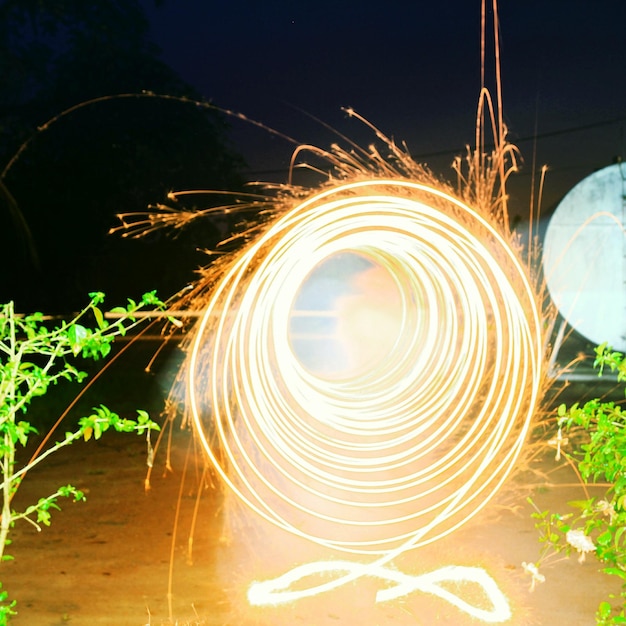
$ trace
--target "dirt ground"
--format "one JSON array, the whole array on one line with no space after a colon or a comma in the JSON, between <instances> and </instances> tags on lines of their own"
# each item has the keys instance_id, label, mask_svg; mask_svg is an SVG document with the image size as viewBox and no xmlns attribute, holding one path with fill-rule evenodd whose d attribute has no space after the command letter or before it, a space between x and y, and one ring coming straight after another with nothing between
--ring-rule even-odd
<instances>
[{"instance_id":1,"label":"dirt ground","mask_svg":"<svg viewBox=\"0 0 626 626\"><path fill-rule=\"evenodd\" d=\"M174 431L171 472L165 472L163 448L157 455L150 492L145 493L146 442L136 435L105 435L103 439L74 445L57 454L27 475L16 499L16 510L69 483L85 491L87 501L82 503L60 502L63 511L54 512L52 525L39 531L23 521L15 527L9 552L16 558L0 565L2 585L18 603L14 626L159 626L163 624L229 626L410 625L447 624L457 626L480 623L446 601L418 591L389 602L375 603L375 591L390 585L388 581L366 578L316 597L273 608L250 608L244 598L245 588L253 580L258 564L291 551L291 539L249 517L241 519L230 533L223 533L224 502L220 492L201 479L201 464L193 452L192 439L186 431ZM483 566L509 600L514 616L505 623L518 626L547 625L592 626L597 605L617 584L599 571L593 557L580 565L575 556L542 569L546 581L530 592L530 578L521 565L538 559L540 545L526 496L531 494L539 508L566 512L566 501L583 497L571 469L554 461L554 451L546 447L535 459L523 465L497 499L469 523L448 538L404 556L389 566L414 577L447 565ZM453 591L472 602L486 606L478 591L460 586ZM190 535L194 549L189 557Z\"/></svg>"},{"instance_id":2,"label":"dirt ground","mask_svg":"<svg viewBox=\"0 0 626 626\"><path fill-rule=\"evenodd\" d=\"M39 533L25 522L16 527L10 551L15 559L2 565L2 581L12 597L17 599L19 613L13 622L16 626L105 625L132 626L170 624L245 625L398 624L478 624L443 600L416 592L393 602L375 604L373 595L382 582L366 579L314 599L275 609L247 609L241 588L250 551L260 560L268 550L267 537L261 539L262 530L247 528L228 545L219 540L222 532L221 498L210 487L202 491L194 533L192 561L187 557L188 542L196 500L196 466L192 460L181 488L189 437L183 433L174 438L173 473L164 476L161 468L153 475L151 492L144 493L145 442L139 438L113 436L67 449L25 480L18 501L29 502L68 482L86 491L86 503L62 503L63 511L55 513L52 525ZM510 624L588 626L594 624L594 612L611 582L590 558L583 566L574 558L545 569L546 581L530 593L530 580L520 563L537 559L539 546L525 496L527 482L534 481L533 497L540 508L565 509L564 502L581 496L573 484L573 474L564 467L542 480L540 473L525 470L492 506L450 538L404 557L396 566L403 572L421 573L452 564L484 567L508 596L514 611ZM537 471L549 469L549 462L537 463ZM171 575L171 609L168 605L168 581ZM229 562L230 573L218 560ZM175 518L180 495L180 512Z\"/></svg>"}]
</instances>

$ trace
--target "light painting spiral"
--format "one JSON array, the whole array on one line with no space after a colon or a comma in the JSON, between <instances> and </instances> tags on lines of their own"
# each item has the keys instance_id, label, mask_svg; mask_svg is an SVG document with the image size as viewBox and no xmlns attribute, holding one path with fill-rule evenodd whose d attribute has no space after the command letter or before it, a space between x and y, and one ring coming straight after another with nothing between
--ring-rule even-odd
<instances>
[{"instance_id":1,"label":"light painting spiral","mask_svg":"<svg viewBox=\"0 0 626 626\"><path fill-rule=\"evenodd\" d=\"M212 463L232 490L257 513L281 528L332 549L350 553L375 555L379 563L443 537L480 511L499 488L515 464L526 437L539 392L542 358L542 333L536 299L525 272L506 239L479 214L437 188L403 180L361 180L326 189L277 217L230 260L216 284L197 328L190 358L188 391L195 428ZM332 317L332 343L342 348L344 362L324 370L311 366L297 350L299 318ZM301 308L302 294L321 267L346 258L361 261L361 271L351 275L350 291L340 294L329 308Z\"/></svg>"}]
</instances>

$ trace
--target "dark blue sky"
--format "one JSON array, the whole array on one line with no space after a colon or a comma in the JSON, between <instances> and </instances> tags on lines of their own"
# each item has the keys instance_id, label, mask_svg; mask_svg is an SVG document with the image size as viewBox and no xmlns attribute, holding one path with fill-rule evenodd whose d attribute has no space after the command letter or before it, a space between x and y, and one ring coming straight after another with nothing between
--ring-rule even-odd
<instances>
[{"instance_id":1,"label":"dark blue sky","mask_svg":"<svg viewBox=\"0 0 626 626\"><path fill-rule=\"evenodd\" d=\"M449 165L454 154L473 141L475 113L480 84L480 0L449 0L445 2L351 1L166 0L160 8L150 8L153 39L163 50L163 59L217 105L243 113L301 141L327 147L333 136L297 109L305 111L363 143L372 139L354 120L348 120L340 107L350 106L398 141L406 141L412 153L446 177L453 177ZM626 91L626 3L622 0L505 0L500 6L504 110L512 141L518 141L526 166L511 188L520 213L528 201L533 143L527 139L538 133L537 161L551 167L546 189L546 208L586 175L626 153ZM288 144L235 122L233 135L241 152L261 179L270 177L269 171L286 168L292 147ZM486 61L494 62L491 47Z\"/></svg>"}]
</instances>

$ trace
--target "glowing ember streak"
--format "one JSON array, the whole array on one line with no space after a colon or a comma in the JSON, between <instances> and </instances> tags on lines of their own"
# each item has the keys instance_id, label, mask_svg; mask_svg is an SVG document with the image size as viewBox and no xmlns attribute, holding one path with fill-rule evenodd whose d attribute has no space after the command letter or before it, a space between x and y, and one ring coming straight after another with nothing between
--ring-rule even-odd
<instances>
[{"instance_id":1,"label":"glowing ember streak","mask_svg":"<svg viewBox=\"0 0 626 626\"><path fill-rule=\"evenodd\" d=\"M342 185L318 194L279 217L235 256L216 286L198 328L190 358L189 397L195 428L210 459L230 488L257 513L281 528L334 550L379 556L373 567L379 567L404 551L430 543L453 531L483 508L508 476L521 450L534 411L541 378L542 347L541 328L534 293L512 248L486 220L461 202L435 188L402 180L365 180ZM290 322L298 292L315 268L332 257L347 253L359 254L387 272L398 293L394 342L387 337L388 353L365 371L357 370L338 381L314 374L300 363L290 339ZM335 587L362 574L356 565L338 579L312 588L318 591Z\"/></svg>"},{"instance_id":2,"label":"glowing ember streak","mask_svg":"<svg viewBox=\"0 0 626 626\"><path fill-rule=\"evenodd\" d=\"M251 605L279 604L289 602L302 597L302 591L290 591L289 587L303 578L310 576L340 572L352 573L359 577L374 576L396 584L377 593L376 601L388 601L415 591L432 594L449 602L461 610L474 617L490 623L506 622L512 615L506 598L499 589L493 579L481 568L458 566L448 566L420 576L410 576L396 570L381 567L373 569L367 566L346 561L313 562L296 568L274 580L254 583L249 589L248 598ZM453 583L457 584L472 583L480 586L491 605L491 609L482 608L471 604L442 587L439 583Z\"/></svg>"}]
</instances>

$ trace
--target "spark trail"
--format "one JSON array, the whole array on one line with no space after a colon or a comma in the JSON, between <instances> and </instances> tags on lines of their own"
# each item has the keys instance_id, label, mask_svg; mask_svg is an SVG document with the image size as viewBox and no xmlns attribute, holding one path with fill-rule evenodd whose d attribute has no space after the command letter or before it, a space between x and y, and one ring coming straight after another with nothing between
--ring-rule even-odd
<instances>
[{"instance_id":1,"label":"spark trail","mask_svg":"<svg viewBox=\"0 0 626 626\"><path fill-rule=\"evenodd\" d=\"M277 527L333 550L370 556L369 575L382 576L380 569L397 555L440 539L473 517L497 492L518 459L535 409L542 376L542 331L535 293L515 252L501 234L475 211L438 188L402 179L355 180L323 191L285 211L236 255L212 290L194 337L187 377L194 426L211 462L231 489L256 512ZM358 254L383 271L398 295L388 315L390 329L372 328L372 342L378 332L393 337L384 356L337 379L310 372L294 351L290 330L299 291L320 264L345 253ZM360 566L297 593L307 595L328 590L364 574ZM355 337L341 337L348 350ZM258 604L262 595L258 587L252 592ZM350 318L338 327L351 328ZM373 304L379 313L386 303Z\"/></svg>"},{"instance_id":2,"label":"spark trail","mask_svg":"<svg viewBox=\"0 0 626 626\"><path fill-rule=\"evenodd\" d=\"M446 567L416 577L393 569L393 558L446 537L480 512L503 485L519 458L545 381L544 328L548 315L540 309L542 289L529 272L535 249L522 264L509 224L506 181L517 168L517 149L506 141L500 77L497 0L492 0L496 97L493 101L485 84L485 65L487 0L481 0L481 87L476 122L476 146L452 164L458 178L458 197L399 146L351 109L344 111L371 129L377 141L366 149L339 134L349 147L334 145L328 150L302 144L293 153L288 185L271 185L224 206L190 211L178 207L121 216L126 236L133 237L167 224L179 227L220 212L254 216L246 229L223 242L240 244L236 251L217 256L177 305L200 315L188 342L188 356L177 383L186 386L185 414L224 485L263 520L310 546L350 555L350 560L321 560L305 563L289 553L290 570L272 579L251 583L247 600L254 606L278 604L328 591L365 576L396 584L377 593L379 602L417 591L444 598L473 617L495 623L511 619L510 606L492 578L479 568ZM358 259L366 265L362 272L349 271L345 290L323 306L301 306L324 268L341 264L342 258ZM301 318L314 318L303 340L330 348L322 367L302 355ZM447 590L469 582L482 587L484 605L474 606ZM295 186L292 176L302 168L326 178L317 190ZM485 134L490 126L495 146L491 152L485 148ZM306 154L314 164L299 162Z\"/></svg>"}]
</instances>

